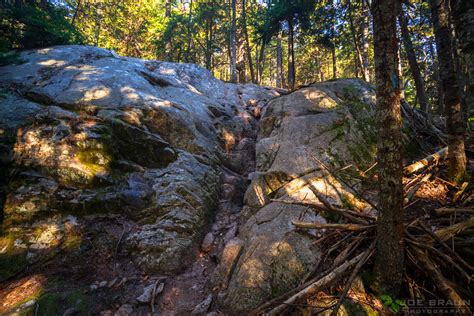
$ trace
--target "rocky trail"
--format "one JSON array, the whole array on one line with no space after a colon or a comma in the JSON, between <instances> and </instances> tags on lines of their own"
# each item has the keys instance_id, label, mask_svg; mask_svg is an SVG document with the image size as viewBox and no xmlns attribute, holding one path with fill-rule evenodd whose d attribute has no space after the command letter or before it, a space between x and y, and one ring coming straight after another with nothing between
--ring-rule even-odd
<instances>
[{"instance_id":1,"label":"rocky trail","mask_svg":"<svg viewBox=\"0 0 474 316\"><path fill-rule=\"evenodd\" d=\"M223 249L238 233L239 216L249 175L255 168L255 144L261 111L269 99L278 94L272 90L251 85L226 85L210 76L207 71L194 65L167 64L159 73L155 69L163 64L149 62L141 66L142 61L115 56L104 50L79 47L79 54L68 54L76 47L60 47L23 54L29 61L23 70L13 67L2 72L2 138L4 169L2 202L5 228L2 235L2 260L1 311L38 309L40 314L64 311L64 306L71 305L69 312L114 314L118 310L143 314L151 313L151 306L161 314L189 314L202 302L206 303L200 309L214 309L213 286L222 277L229 277L230 271L215 272ZM169 205L179 213L164 216L158 232L144 222L150 222L153 191L159 200L156 205ZM185 156L165 171L144 170L174 161L171 146L163 149L166 141L162 136ZM163 254L162 269L153 267L147 273L140 267L155 264L146 258L148 248ZM18 127L32 125L29 143L22 146L16 138ZM125 182L107 170L108 167L130 172ZM115 125L120 122L121 135L127 143L115 144ZM117 87L113 72L122 76L124 88ZM163 103L165 109L158 118L153 114ZM28 224L19 226L15 221L16 214ZM47 150L59 147L67 157ZM183 102L193 113L183 115ZM24 208L29 208L30 222L24 216ZM61 216L56 210L61 207L68 215ZM29 77L31 82L16 81L21 77ZM118 152L112 153L111 145L121 147ZM110 165L111 155L120 160ZM169 179L157 183L155 177L162 179L169 175ZM132 253L137 247L143 250L139 255ZM150 246L136 246L143 240ZM11 183L18 177L19 187ZM137 138L139 143L130 143L131 138ZM21 158L20 150L29 151ZM19 260L17 267L11 265L14 260ZM141 239L143 233L153 236ZM110 63L102 63L102 59L109 59ZM199 158L197 162L188 152Z\"/></svg>"},{"instance_id":2,"label":"rocky trail","mask_svg":"<svg viewBox=\"0 0 474 316\"><path fill-rule=\"evenodd\" d=\"M261 304L294 288L307 279L324 258L316 241L324 230L296 230L293 221L327 222L335 220L331 214L316 212L310 205L324 200L339 207L369 214L374 211L371 205L357 197L370 181L375 158L374 89L361 80L345 79L309 85L284 96L273 89L252 84L229 84L216 79L204 68L191 64L180 64L121 57L110 51L88 46L59 46L52 48L22 52L22 63L0 68L0 125L1 167L0 200L3 205L2 231L0 237L0 313L18 312L37 315L133 315L246 314Z\"/></svg>"},{"instance_id":3,"label":"rocky trail","mask_svg":"<svg viewBox=\"0 0 474 316\"><path fill-rule=\"evenodd\" d=\"M164 289L156 301L157 305L156 309L159 315L199 315L208 313L214 315L222 314L215 303L218 293L215 289L222 280L228 278L232 272L232 262L220 263L227 258L236 255L242 246L242 242L235 238L239 229L240 213L244 203L244 195L249 183L248 177L250 173L255 171L255 146L260 112L267 104L262 104L258 107L254 103L243 105L245 111L243 116L256 119L254 123L250 125L250 130L246 131L248 136L236 141L226 153L228 159L226 165L221 166L219 197L215 218L205 236L195 261L182 273L176 276L163 279ZM237 168L235 171L229 168ZM223 142L226 148L225 140Z\"/></svg>"}]
</instances>

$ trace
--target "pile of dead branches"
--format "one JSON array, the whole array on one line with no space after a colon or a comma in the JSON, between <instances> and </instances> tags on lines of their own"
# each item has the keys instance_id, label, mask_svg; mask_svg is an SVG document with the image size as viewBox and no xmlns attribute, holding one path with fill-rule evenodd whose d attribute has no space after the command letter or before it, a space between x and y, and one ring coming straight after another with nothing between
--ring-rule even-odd
<instances>
[{"instance_id":1,"label":"pile of dead branches","mask_svg":"<svg viewBox=\"0 0 474 316\"><path fill-rule=\"evenodd\" d=\"M406 126L413 131L417 138L423 138L423 143L432 142L437 143L446 144L447 139L447 135L443 131L443 126L438 125L432 120L430 116L412 107L409 103L402 99L401 104L401 112L403 117L403 121Z\"/></svg>"},{"instance_id":2,"label":"pile of dead branches","mask_svg":"<svg viewBox=\"0 0 474 316\"><path fill-rule=\"evenodd\" d=\"M406 270L403 293L404 299L421 300L443 299L456 308L456 314L472 315L468 299L474 296L471 282L474 274L474 267L472 266L474 238L474 195L466 183L458 185L443 179L441 164L446 155L446 148L435 153L405 168L405 206L407 213L407 219L405 232L406 258ZM296 230L316 229L325 231L325 234L314 242L322 249L321 259L314 270L300 286L260 306L253 311L253 315L280 315L286 311L293 314L295 306L304 306L317 313L331 309L333 315L337 315L339 308L346 298L356 277L364 270L371 270L376 242L376 217L330 204L320 192L312 190L321 203L303 203L318 212L335 213L342 219L340 223L293 222ZM417 201L416 194L422 187L428 185L430 181L440 181L451 189L450 207L436 207L428 213L418 213L414 207L412 213L410 208ZM333 305L324 307L313 307L306 304L308 298L317 296L322 291L330 292L337 284L341 290ZM289 201L287 203L303 204ZM471 258L470 264L466 258Z\"/></svg>"}]
</instances>

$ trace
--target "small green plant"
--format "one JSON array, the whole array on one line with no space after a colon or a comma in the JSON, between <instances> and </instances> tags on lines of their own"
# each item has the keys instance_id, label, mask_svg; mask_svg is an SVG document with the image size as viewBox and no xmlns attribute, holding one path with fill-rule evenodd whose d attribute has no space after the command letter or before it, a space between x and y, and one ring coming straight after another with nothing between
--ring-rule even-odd
<instances>
[{"instance_id":1,"label":"small green plant","mask_svg":"<svg viewBox=\"0 0 474 316\"><path fill-rule=\"evenodd\" d=\"M393 298L389 295L385 294L380 296L380 299L385 306L389 307L392 311L396 313L400 311L402 308L406 306L406 305L404 302L404 301L397 299L391 299Z\"/></svg>"}]
</instances>

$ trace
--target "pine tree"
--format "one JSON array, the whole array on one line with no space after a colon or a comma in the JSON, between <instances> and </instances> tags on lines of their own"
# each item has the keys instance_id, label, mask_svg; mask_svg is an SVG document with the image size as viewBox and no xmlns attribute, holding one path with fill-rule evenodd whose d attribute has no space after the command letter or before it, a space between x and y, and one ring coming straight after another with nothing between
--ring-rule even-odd
<instances>
[{"instance_id":1,"label":"pine tree","mask_svg":"<svg viewBox=\"0 0 474 316\"><path fill-rule=\"evenodd\" d=\"M398 45L396 20L400 5L397 0L375 0L372 4L373 25L374 39L377 121L378 134L377 153L379 184L379 212L377 226L377 255L375 265L375 286L379 292L394 295L398 294L402 280L404 269L404 223L402 173L403 168L402 161L400 98L400 85L398 69Z\"/></svg>"}]
</instances>

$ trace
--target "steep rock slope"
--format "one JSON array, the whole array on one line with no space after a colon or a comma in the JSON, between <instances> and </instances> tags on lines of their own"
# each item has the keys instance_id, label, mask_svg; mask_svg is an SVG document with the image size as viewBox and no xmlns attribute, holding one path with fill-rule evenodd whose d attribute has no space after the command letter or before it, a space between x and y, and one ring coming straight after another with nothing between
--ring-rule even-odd
<instances>
[{"instance_id":1,"label":"steep rock slope","mask_svg":"<svg viewBox=\"0 0 474 316\"><path fill-rule=\"evenodd\" d=\"M322 258L319 249L313 242L322 232L317 230L298 231L291 221L314 221L323 222L338 220L329 214L323 214L301 204L308 203L322 204L322 199L336 206L357 211L372 211L371 206L357 198L353 189L361 189L362 173L375 162L375 139L374 118L375 96L373 88L358 79L342 79L334 81L314 84L269 102L262 116L256 149L256 171L250 175L252 181L245 195L245 205L241 217L242 225L239 235L224 248L223 262L216 272L224 275L227 282L218 284L220 288L220 303L223 308L233 312L245 313L262 303L295 288L309 276ZM215 279L222 280L222 276Z\"/></svg>"},{"instance_id":2,"label":"steep rock slope","mask_svg":"<svg viewBox=\"0 0 474 316\"><path fill-rule=\"evenodd\" d=\"M162 273L173 273L183 270L194 258L216 208L224 166L240 174L246 174L248 166L242 163L242 157L253 156L253 140L255 136L256 118L266 101L278 95L275 91L254 85L228 84L216 79L205 69L193 64L180 64L121 57L108 50L84 46L60 46L21 53L22 64L0 68L0 134L2 169L3 237L1 247L3 262L13 258L22 264L2 271L1 280L41 259L45 253L65 245L74 246L75 230L84 218L94 218L95 214L117 214L125 217L126 233L120 246L130 252L130 258L146 270ZM238 192L229 191L228 198L232 199Z\"/></svg>"}]
</instances>

